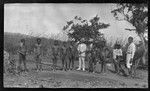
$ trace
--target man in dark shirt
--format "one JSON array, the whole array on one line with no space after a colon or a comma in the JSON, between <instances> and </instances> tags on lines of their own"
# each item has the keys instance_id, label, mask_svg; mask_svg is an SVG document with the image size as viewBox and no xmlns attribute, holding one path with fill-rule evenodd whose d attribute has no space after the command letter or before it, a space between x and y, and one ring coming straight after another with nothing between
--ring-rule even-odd
<instances>
[{"instance_id":1,"label":"man in dark shirt","mask_svg":"<svg viewBox=\"0 0 150 91\"><path fill-rule=\"evenodd\" d=\"M24 71L28 71L26 65L26 53L27 49L25 45L25 39L21 39L19 49L18 51L19 55L19 60L18 71L19 73L23 70L21 66L22 62L24 66Z\"/></svg>"}]
</instances>

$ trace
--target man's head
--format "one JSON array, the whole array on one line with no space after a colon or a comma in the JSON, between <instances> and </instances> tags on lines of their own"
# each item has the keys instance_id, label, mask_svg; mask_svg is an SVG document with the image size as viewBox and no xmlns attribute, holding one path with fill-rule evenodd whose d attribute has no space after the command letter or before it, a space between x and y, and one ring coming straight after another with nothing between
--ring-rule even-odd
<instances>
[{"instance_id":1,"label":"man's head","mask_svg":"<svg viewBox=\"0 0 150 91\"><path fill-rule=\"evenodd\" d=\"M55 47L56 46L58 45L58 41L56 39L54 42Z\"/></svg>"},{"instance_id":2,"label":"man's head","mask_svg":"<svg viewBox=\"0 0 150 91\"><path fill-rule=\"evenodd\" d=\"M133 41L133 37L130 36L128 39L128 43L132 43Z\"/></svg>"},{"instance_id":3,"label":"man's head","mask_svg":"<svg viewBox=\"0 0 150 91\"><path fill-rule=\"evenodd\" d=\"M100 45L103 49L106 45L106 42L107 41L103 40L100 42Z\"/></svg>"},{"instance_id":4,"label":"man's head","mask_svg":"<svg viewBox=\"0 0 150 91\"><path fill-rule=\"evenodd\" d=\"M63 42L63 46L66 47L66 42Z\"/></svg>"},{"instance_id":5,"label":"man's head","mask_svg":"<svg viewBox=\"0 0 150 91\"><path fill-rule=\"evenodd\" d=\"M69 40L68 39L67 44L71 45L71 41Z\"/></svg>"},{"instance_id":6,"label":"man's head","mask_svg":"<svg viewBox=\"0 0 150 91\"><path fill-rule=\"evenodd\" d=\"M75 44L75 42L74 41L70 41L71 46L74 46Z\"/></svg>"},{"instance_id":7,"label":"man's head","mask_svg":"<svg viewBox=\"0 0 150 91\"><path fill-rule=\"evenodd\" d=\"M114 49L120 49L121 47L122 46L118 43L117 42L114 46Z\"/></svg>"},{"instance_id":8,"label":"man's head","mask_svg":"<svg viewBox=\"0 0 150 91\"><path fill-rule=\"evenodd\" d=\"M21 38L20 43L25 44L25 39L22 39Z\"/></svg>"},{"instance_id":9,"label":"man's head","mask_svg":"<svg viewBox=\"0 0 150 91\"><path fill-rule=\"evenodd\" d=\"M39 38L37 38L37 43L40 44L41 43L41 39Z\"/></svg>"},{"instance_id":10,"label":"man's head","mask_svg":"<svg viewBox=\"0 0 150 91\"><path fill-rule=\"evenodd\" d=\"M105 47L103 53L104 51L106 56L107 55L108 56L110 52L109 48L107 47Z\"/></svg>"}]
</instances>

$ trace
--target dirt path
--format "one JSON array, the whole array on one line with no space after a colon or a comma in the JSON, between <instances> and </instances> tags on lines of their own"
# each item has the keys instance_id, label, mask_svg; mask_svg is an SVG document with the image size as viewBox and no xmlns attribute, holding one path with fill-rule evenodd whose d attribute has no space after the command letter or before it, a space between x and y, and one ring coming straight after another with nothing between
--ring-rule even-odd
<instances>
[{"instance_id":1,"label":"dirt path","mask_svg":"<svg viewBox=\"0 0 150 91\"><path fill-rule=\"evenodd\" d=\"M148 86L148 71L138 70L137 71L137 75L135 79L118 75L109 71L105 75L96 73L91 73L79 71L73 70L75 71L69 71L65 72L65 71L58 70L55 72L48 70L50 67L51 66L43 65L43 69L46 69L41 72L36 72L36 70L34 70L35 66L36 65L32 63L28 63L27 68L28 66L29 71L28 73L24 73L19 76L9 75L4 74L4 87L22 87L37 88L42 87L39 85L41 85L47 88L86 88L125 88L147 88ZM98 71L100 67L100 65L98 65L97 70ZM77 66L77 61L75 64L76 68ZM108 68L111 69L113 68Z\"/></svg>"},{"instance_id":2,"label":"dirt path","mask_svg":"<svg viewBox=\"0 0 150 91\"><path fill-rule=\"evenodd\" d=\"M90 88L94 87L103 88L107 87L114 88L116 87L123 88L127 87L132 88L143 88L148 87L148 83L145 78L145 80L141 79L143 78L139 79L133 79L120 76L117 75L112 73L108 73L105 75L93 73L84 72L80 71L69 71L67 72L63 71L59 71L59 70L55 72L49 71L47 71L37 72L33 70L26 74L22 74L21 76L15 77L6 76L3 78L7 77L4 82L4 87L11 87L11 86L17 87L18 85L21 87L38 87L42 84L45 87L51 88L52 87L70 87L85 88L83 87ZM10 84L13 84L13 86L12 85ZM8 84L9 82L9 86Z\"/></svg>"}]
</instances>

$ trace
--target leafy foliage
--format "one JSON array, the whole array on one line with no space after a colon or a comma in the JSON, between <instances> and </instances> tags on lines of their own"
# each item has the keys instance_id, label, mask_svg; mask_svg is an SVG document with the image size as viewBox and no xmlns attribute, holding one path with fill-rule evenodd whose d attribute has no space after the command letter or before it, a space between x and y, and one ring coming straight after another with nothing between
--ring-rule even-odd
<instances>
[{"instance_id":1,"label":"leafy foliage","mask_svg":"<svg viewBox=\"0 0 150 91\"><path fill-rule=\"evenodd\" d=\"M136 32L139 34L145 32L145 31L148 27L148 4L144 3L140 4L126 3L120 3L119 5L118 3L118 8L112 11L112 12L116 18L117 19L119 20L119 16L118 18L117 15L118 13L123 15L124 17L123 21L124 20L125 20L132 24L136 29Z\"/></svg>"},{"instance_id":2,"label":"leafy foliage","mask_svg":"<svg viewBox=\"0 0 150 91\"><path fill-rule=\"evenodd\" d=\"M106 28L110 26L109 24L106 24L99 22L100 17L96 16L89 20L89 23L87 20L80 18L82 17L75 16L73 20L67 22L67 25L63 27L63 29L66 33L67 31L67 34L70 40L74 40L76 42L82 42L80 41L84 42L82 41L86 42L90 42L91 40L95 40L101 37L102 37L103 34L100 32L98 31L101 29L102 29ZM76 22L77 20L77 24Z\"/></svg>"}]
</instances>

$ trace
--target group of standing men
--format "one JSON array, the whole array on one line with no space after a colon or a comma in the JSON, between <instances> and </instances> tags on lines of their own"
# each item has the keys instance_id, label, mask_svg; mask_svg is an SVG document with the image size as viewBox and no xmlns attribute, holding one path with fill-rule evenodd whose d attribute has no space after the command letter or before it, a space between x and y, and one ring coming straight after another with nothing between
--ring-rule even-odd
<instances>
[{"instance_id":1,"label":"group of standing men","mask_svg":"<svg viewBox=\"0 0 150 91\"><path fill-rule=\"evenodd\" d=\"M52 48L52 63L53 63L52 67L54 71L56 70L58 58L60 58L62 62L62 69L66 71L69 70L73 70L74 68L74 62L78 56L79 60L79 66L77 70L81 70L85 71L85 60L88 60L89 66L89 72L95 72L95 66L97 62L101 62L101 72L106 72L106 62L112 59L114 60L115 67L117 72L120 72L121 67L120 66L120 60L122 60L122 50L118 43L118 46L114 47L113 52L113 57L110 56L111 53L110 52L109 48L107 48L105 41L102 41L101 45L98 46L93 44L89 45L88 45L84 43L80 43L77 45L73 42L63 42L63 45L61 46L58 45L58 41L56 41L55 40L54 45ZM133 42L133 37L129 37L128 39L128 43L126 55L126 66L129 70L129 72L131 72L131 68L133 61L134 56L136 47L135 48L135 44ZM26 55L27 49L25 45L25 39L21 39L20 43L19 52L18 50L19 56L19 63L18 70L21 70L21 63L25 64L24 65L24 71L28 71L27 67L26 66ZM42 70L42 66L40 56L41 58L41 47L42 47L40 38L37 38L37 43L35 44L34 53L35 53L36 67L38 71Z\"/></svg>"},{"instance_id":2,"label":"group of standing men","mask_svg":"<svg viewBox=\"0 0 150 91\"><path fill-rule=\"evenodd\" d=\"M68 42L63 42L62 46L60 46L58 45L58 41L56 41L55 40L54 45L52 48L52 54L53 68L54 72L56 70L58 58L59 59L62 61L62 69L66 71L69 70L73 70L74 68L74 62L76 58L77 51L75 46L73 42L70 42L66 43Z\"/></svg>"},{"instance_id":3,"label":"group of standing men","mask_svg":"<svg viewBox=\"0 0 150 91\"><path fill-rule=\"evenodd\" d=\"M58 43L58 41L54 41L54 45L52 47L52 52L51 50L52 54L51 58L52 60L52 65L53 71L55 71L57 67L57 63L58 59L61 59L62 63L62 69L65 70L65 71L74 69L74 61L76 57L75 55L77 52L77 51L74 45L73 46L73 42L68 42L70 43L64 42L63 41L63 46L59 46ZM28 71L26 64L26 60L27 48L25 44L25 39L21 39L20 42L19 51L18 49L19 57L19 63L17 68L18 70L18 72L27 71ZM41 39L39 38L37 38L36 43L34 49L34 57L36 65L37 72L38 71L42 71L42 62L41 64L42 58L41 60L42 48ZM24 70L23 67L21 65L22 63L24 67Z\"/></svg>"},{"instance_id":4,"label":"group of standing men","mask_svg":"<svg viewBox=\"0 0 150 91\"><path fill-rule=\"evenodd\" d=\"M111 48L110 50L108 46L107 48L106 41L104 40L102 40L101 43L95 43L94 45L94 43L87 45L89 44L84 45L86 44L82 43L78 45L79 57L79 68L76 70L81 70L82 68L84 72L85 70L85 60L87 60L89 65L88 66L88 70L89 72L93 72L95 73L96 64L99 63L101 63L101 73L103 73L105 74L107 70L107 63L114 63L114 65L116 73L120 73L121 71L124 75L128 75L126 74L124 74L125 71L123 70L121 64L122 66L121 62L123 61L123 63L128 70L128 74L130 76L134 75L135 70L134 67L134 66L138 64L136 64L136 60L134 58L136 50L136 46L133 41L133 37L130 36L128 39L128 42L125 47L126 47L125 54L124 56L123 51L121 45L122 44L117 43L115 44L112 52L111 53Z\"/></svg>"},{"instance_id":5,"label":"group of standing men","mask_svg":"<svg viewBox=\"0 0 150 91\"><path fill-rule=\"evenodd\" d=\"M19 55L19 63L17 68L18 72L19 73L23 71L28 71L26 64L27 59L26 61L27 50L27 46L25 44L25 39L21 39L20 44L18 51ZM42 70L41 57L40 59L41 55L41 47L42 47L41 43L41 39L39 38L38 37L36 41L38 42L35 44L35 46L34 51L36 63L36 67L38 71ZM24 70L23 67L21 65L22 63L24 66Z\"/></svg>"}]
</instances>

